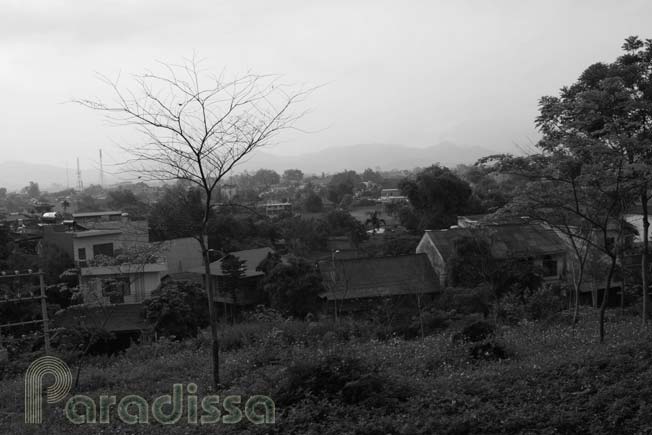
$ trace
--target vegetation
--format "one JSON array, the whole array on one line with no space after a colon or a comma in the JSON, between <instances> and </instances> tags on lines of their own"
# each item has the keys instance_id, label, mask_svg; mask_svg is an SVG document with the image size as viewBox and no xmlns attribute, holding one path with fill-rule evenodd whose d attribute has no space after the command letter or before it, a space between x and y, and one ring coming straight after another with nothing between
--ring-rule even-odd
<instances>
[{"instance_id":1,"label":"vegetation","mask_svg":"<svg viewBox=\"0 0 652 435\"><path fill-rule=\"evenodd\" d=\"M463 330L462 326L416 340L393 338L378 342L371 326L351 321L307 323L278 321L246 323L222 328L221 335L224 351L222 369L225 394L269 394L277 402L276 424L257 427L246 422L237 425L195 426L192 433L407 433L411 434L498 433L634 433L652 424L648 402L652 373L648 362L652 355L652 342L647 334L640 334L634 318L608 315L609 342L596 347L596 332L586 321L574 329L563 323L538 321L498 327L476 342L452 340L451 336ZM147 398L170 393L171 383L197 383L199 395L210 394L211 370L204 362L210 353L210 339L204 336L178 342L162 340L155 344L134 346L118 357L90 357L87 368L80 380L78 391L95 398L108 393L123 396L135 391ZM22 377L8 377L0 394L0 423L10 433L22 433ZM45 416L50 431L60 433L84 433L88 428L69 424L61 414L61 404L49 405ZM170 428L156 425L137 426L138 433L149 434L167 433ZM117 432L132 431L114 415L105 429ZM192 429L182 421L174 428L182 432ZM586 311L584 319L594 315Z\"/></svg>"}]
</instances>

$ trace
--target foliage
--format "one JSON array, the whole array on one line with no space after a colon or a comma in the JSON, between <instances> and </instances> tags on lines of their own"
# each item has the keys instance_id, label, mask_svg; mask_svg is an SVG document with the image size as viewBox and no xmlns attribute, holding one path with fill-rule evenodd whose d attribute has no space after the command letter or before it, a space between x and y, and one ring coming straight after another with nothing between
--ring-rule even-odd
<instances>
[{"instance_id":1,"label":"foliage","mask_svg":"<svg viewBox=\"0 0 652 435\"><path fill-rule=\"evenodd\" d=\"M144 218L148 216L149 210L149 206L145 203L137 198L131 190L120 188L121 189L111 190L108 192L107 205L110 209L116 210L120 210L129 214L130 218Z\"/></svg>"},{"instance_id":2,"label":"foliage","mask_svg":"<svg viewBox=\"0 0 652 435\"><path fill-rule=\"evenodd\" d=\"M206 327L209 323L208 308L206 304L206 293L204 289L192 283L184 281L168 281L152 292L152 297L142 302L145 308L144 315L147 320L153 323L156 330L161 336L174 337L178 339L196 336L198 329Z\"/></svg>"},{"instance_id":3,"label":"foliage","mask_svg":"<svg viewBox=\"0 0 652 435\"><path fill-rule=\"evenodd\" d=\"M300 182L302 181L304 176L303 172L299 169L288 169L283 172L282 179L286 182L292 183L293 182Z\"/></svg>"},{"instance_id":4,"label":"foliage","mask_svg":"<svg viewBox=\"0 0 652 435\"><path fill-rule=\"evenodd\" d=\"M266 189L273 185L279 184L281 178L279 174L273 170L267 169L260 169L253 174L253 182L256 187L262 188Z\"/></svg>"},{"instance_id":5,"label":"foliage","mask_svg":"<svg viewBox=\"0 0 652 435\"><path fill-rule=\"evenodd\" d=\"M54 284L58 282L61 274L67 270L74 267L74 262L68 253L60 248L55 244L46 242L41 245L39 266L44 273L44 279L47 284Z\"/></svg>"},{"instance_id":6,"label":"foliage","mask_svg":"<svg viewBox=\"0 0 652 435\"><path fill-rule=\"evenodd\" d=\"M542 272L528 260L510 256L499 259L494 257L491 249L492 243L490 230L484 230L483 232L473 231L468 235L459 237L455 242L452 256L447 265L449 281L452 286L475 287L482 285L489 285L497 298L510 291L516 291L521 293L534 291L541 286L543 281Z\"/></svg>"},{"instance_id":7,"label":"foliage","mask_svg":"<svg viewBox=\"0 0 652 435\"><path fill-rule=\"evenodd\" d=\"M447 228L456 223L458 214L463 214L468 211L472 192L471 187L447 168L435 165L429 167L418 173L415 180L406 178L400 182L399 187L403 194L407 196L418 219L418 230Z\"/></svg>"},{"instance_id":8,"label":"foliage","mask_svg":"<svg viewBox=\"0 0 652 435\"><path fill-rule=\"evenodd\" d=\"M227 254L221 261L221 268L224 275L224 290L232 296L234 303L237 303L237 297L240 280L244 275L246 270L246 261L240 259L236 256L232 254Z\"/></svg>"},{"instance_id":9,"label":"foliage","mask_svg":"<svg viewBox=\"0 0 652 435\"><path fill-rule=\"evenodd\" d=\"M313 213L320 212L323 210L323 202L320 196L315 193L311 191L308 195L303 202L303 207L305 211Z\"/></svg>"},{"instance_id":10,"label":"foliage","mask_svg":"<svg viewBox=\"0 0 652 435\"><path fill-rule=\"evenodd\" d=\"M325 218L329 231L329 235L336 236L347 236L355 246L368 238L364 225L349 213L342 210L335 210L328 213Z\"/></svg>"},{"instance_id":11,"label":"foliage","mask_svg":"<svg viewBox=\"0 0 652 435\"><path fill-rule=\"evenodd\" d=\"M188 188L178 182L176 185L166 187L162 196L152 208L148 217L150 228L151 237L152 241L168 240L176 238L191 237L196 237L200 232L203 218L204 208L202 192L197 188Z\"/></svg>"},{"instance_id":12,"label":"foliage","mask_svg":"<svg viewBox=\"0 0 652 435\"><path fill-rule=\"evenodd\" d=\"M334 174L327 186L327 198L331 201L337 204L341 203L345 195L353 195L355 189L361 181L360 176L354 171L350 170Z\"/></svg>"},{"instance_id":13,"label":"foliage","mask_svg":"<svg viewBox=\"0 0 652 435\"><path fill-rule=\"evenodd\" d=\"M265 276L261 283L263 290L268 294L271 306L276 309L296 317L302 318L309 313L314 313L320 306L319 294L323 291L321 276L310 263L301 259L295 258L286 263L278 264Z\"/></svg>"}]
</instances>

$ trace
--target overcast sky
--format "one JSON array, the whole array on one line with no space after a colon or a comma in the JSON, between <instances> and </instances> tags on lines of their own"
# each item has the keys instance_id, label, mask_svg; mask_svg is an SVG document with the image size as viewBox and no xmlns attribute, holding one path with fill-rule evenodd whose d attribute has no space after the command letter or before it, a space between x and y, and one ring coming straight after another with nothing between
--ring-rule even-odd
<instances>
[{"instance_id":1,"label":"overcast sky","mask_svg":"<svg viewBox=\"0 0 652 435\"><path fill-rule=\"evenodd\" d=\"M533 124L539 96L555 94L561 86L571 83L586 66L597 61L612 61L619 53L623 38L633 34L652 39L652 4L649 0L617 1L452 1L254 0L222 1L140 0L136 1L0 0L0 94L3 106L0 122L1 161L19 160L73 167L77 156L85 167L96 161L100 147L108 161L120 159L114 144L133 139L125 132L107 126L99 114L67 102L72 99L110 95L94 74L138 73L155 65L155 61L177 62L196 53L209 67L235 74L245 71L281 74L289 81L311 85L325 84L306 102L311 111L299 126L316 133L284 135L271 151L280 154L297 154L327 147L367 143L392 143L421 147L447 141L504 151L532 144L537 137Z\"/></svg>"}]
</instances>

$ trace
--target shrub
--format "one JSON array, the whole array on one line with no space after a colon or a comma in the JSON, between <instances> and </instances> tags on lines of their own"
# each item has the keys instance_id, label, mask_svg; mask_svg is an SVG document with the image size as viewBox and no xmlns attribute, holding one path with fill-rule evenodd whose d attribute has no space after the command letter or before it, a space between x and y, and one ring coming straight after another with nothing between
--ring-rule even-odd
<instances>
[{"instance_id":1,"label":"shrub","mask_svg":"<svg viewBox=\"0 0 652 435\"><path fill-rule=\"evenodd\" d=\"M446 288L439 297L436 302L438 308L442 310L449 311L454 310L459 313L464 314L472 314L479 313L486 317L490 310L490 290L484 286L471 289L467 288Z\"/></svg>"},{"instance_id":2,"label":"shrub","mask_svg":"<svg viewBox=\"0 0 652 435\"><path fill-rule=\"evenodd\" d=\"M467 325L459 332L453 335L453 342L480 342L494 335L495 331L495 327L493 324L483 321L476 321Z\"/></svg>"},{"instance_id":3,"label":"shrub","mask_svg":"<svg viewBox=\"0 0 652 435\"><path fill-rule=\"evenodd\" d=\"M363 402L372 406L385 406L388 402L405 401L410 395L409 388L396 384L393 380L383 377L375 370L364 363L361 359L344 355L331 354L326 356L306 361L296 362L288 368L283 377L283 381L274 394L275 402L279 405L284 407L293 405L307 398L316 398L340 401L349 405Z\"/></svg>"},{"instance_id":4,"label":"shrub","mask_svg":"<svg viewBox=\"0 0 652 435\"><path fill-rule=\"evenodd\" d=\"M475 360L479 360L494 361L508 358L508 353L505 347L501 343L492 340L479 343L472 345L469 349L469 356Z\"/></svg>"},{"instance_id":5,"label":"shrub","mask_svg":"<svg viewBox=\"0 0 652 435\"><path fill-rule=\"evenodd\" d=\"M196 336L198 329L209 325L209 318L206 293L202 288L190 282L182 281L168 281L152 293L152 297L144 301L146 319L154 324L156 331L163 336L174 337L178 339Z\"/></svg>"}]
</instances>

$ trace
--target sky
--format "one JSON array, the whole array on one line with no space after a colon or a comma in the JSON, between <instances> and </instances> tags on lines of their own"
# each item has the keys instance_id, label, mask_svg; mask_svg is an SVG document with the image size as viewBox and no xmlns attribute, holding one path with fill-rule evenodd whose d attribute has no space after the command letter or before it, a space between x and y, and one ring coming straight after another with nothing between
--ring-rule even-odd
<instances>
[{"instance_id":1,"label":"sky","mask_svg":"<svg viewBox=\"0 0 652 435\"><path fill-rule=\"evenodd\" d=\"M97 113L71 102L77 98L111 98L110 90L98 80L97 74L124 79L158 66L158 62L176 63L193 56L201 58L203 67L236 75L249 71L262 74L280 74L284 80L303 86L319 86L303 104L309 112L296 126L305 132L287 132L267 152L290 156L337 146L377 143L423 147L447 141L466 146L478 146L501 152L532 146L538 137L533 123L540 96L557 94L560 87L572 83L587 66L598 61L613 61L619 54L623 39L631 34L652 39L652 3L648 0L614 1L577 0L569 1L478 0L474 1L292 0L185 1L173 0L42 0L0 0L0 93L4 107L0 121L0 161L23 161L73 167L77 157L85 167L97 165L99 148L108 164L124 159L117 146L139 140L133 131L112 127Z\"/></svg>"}]
</instances>

